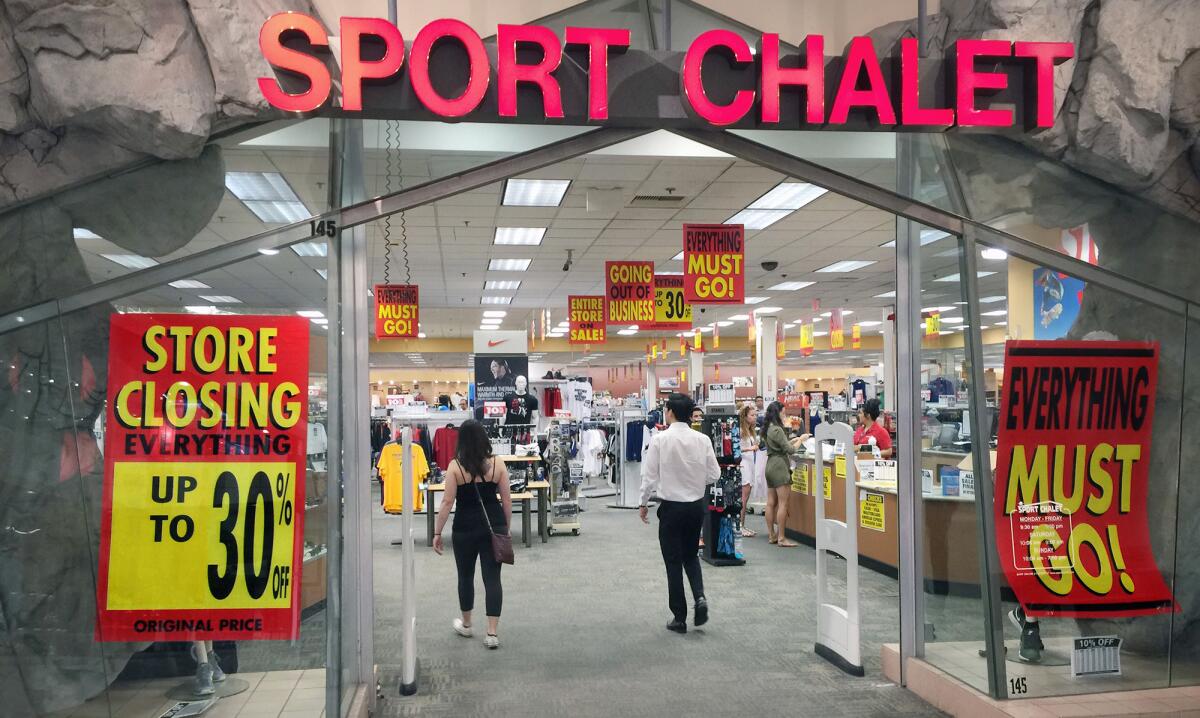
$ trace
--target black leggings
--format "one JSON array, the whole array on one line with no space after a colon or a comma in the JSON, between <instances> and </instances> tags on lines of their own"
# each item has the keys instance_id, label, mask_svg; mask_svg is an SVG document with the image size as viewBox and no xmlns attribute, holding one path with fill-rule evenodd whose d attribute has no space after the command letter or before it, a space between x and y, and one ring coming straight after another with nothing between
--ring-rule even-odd
<instances>
[{"instance_id":1,"label":"black leggings","mask_svg":"<svg viewBox=\"0 0 1200 718\"><path fill-rule=\"evenodd\" d=\"M464 612L473 610L475 585L474 580L476 556L479 560L484 585L486 616L491 617L500 617L502 605L501 565L494 557L489 530L485 527L467 529L456 526L452 535L453 549L457 567L460 608Z\"/></svg>"}]
</instances>

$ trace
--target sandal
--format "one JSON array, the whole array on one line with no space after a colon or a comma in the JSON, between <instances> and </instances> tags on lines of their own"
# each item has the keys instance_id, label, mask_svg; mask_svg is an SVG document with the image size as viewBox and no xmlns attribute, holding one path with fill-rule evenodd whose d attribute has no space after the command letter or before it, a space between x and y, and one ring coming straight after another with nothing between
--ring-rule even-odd
<instances>
[{"instance_id":1,"label":"sandal","mask_svg":"<svg viewBox=\"0 0 1200 718\"><path fill-rule=\"evenodd\" d=\"M792 542L789 540L783 539L785 540L781 540L776 544L780 547L790 548L791 547L798 547L799 545L798 543Z\"/></svg>"},{"instance_id":2,"label":"sandal","mask_svg":"<svg viewBox=\"0 0 1200 718\"><path fill-rule=\"evenodd\" d=\"M756 537L756 532L747 528L743 528L741 532L741 536L745 538L749 538Z\"/></svg>"},{"instance_id":3,"label":"sandal","mask_svg":"<svg viewBox=\"0 0 1200 718\"><path fill-rule=\"evenodd\" d=\"M769 533L769 544L777 544L779 539L778 538L774 533Z\"/></svg>"}]
</instances>

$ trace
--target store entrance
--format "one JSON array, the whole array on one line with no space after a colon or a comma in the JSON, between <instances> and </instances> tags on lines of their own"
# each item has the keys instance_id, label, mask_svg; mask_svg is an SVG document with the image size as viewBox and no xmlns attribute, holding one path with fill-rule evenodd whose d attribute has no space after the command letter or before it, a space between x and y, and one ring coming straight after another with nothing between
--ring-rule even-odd
<instances>
[{"instance_id":1,"label":"store entrance","mask_svg":"<svg viewBox=\"0 0 1200 718\"><path fill-rule=\"evenodd\" d=\"M384 467L373 488L374 644L386 715L446 707L516 714L709 712L714 693L769 712L790 703L840 700L836 686L852 685L863 704L923 710L921 702L878 681L864 685L813 653L817 624L816 508L852 527L860 538L857 570L841 559L828 561L828 603L847 605L847 584L858 586L862 665L868 676L880 677L880 646L900 639L896 457L915 448L899 444L896 432L897 216L804 180L671 133L660 131L443 199L369 226L373 284L417 284L420 288L420 338L372 341L369 360L374 465ZM666 580L655 528L637 518L645 440L662 423L661 402L674 391L694 396L706 418L699 424L730 468L745 468L733 450L739 410L748 403L761 417L775 400L797 447L785 486L769 502L766 477L750 469L746 521L742 524L740 479L727 470L709 500L713 520L705 533L703 576L713 620L681 637L667 632ZM483 419L496 454L505 456L513 486L512 532L517 564L503 567L499 654L484 649L484 588L475 569L473 637L466 639L451 627L461 608L452 542L453 517L444 526L445 556L432 551L442 472L453 457L457 432L468 419ZM608 325L603 343L571 343L568 298L604 295L606 261L650 261L662 287L683 275L682 226L693 223L745 225L745 301L736 305L693 305L687 324L660 330L633 321ZM421 665L415 695L401 697L404 665L403 489L388 442L412 427L413 525L415 653ZM881 439L861 444L873 491L846 489L845 458L823 457L831 479L819 480L812 430L821 423L859 425L866 408ZM876 157L852 134L823 133L810 160L891 189L895 186L895 142L874 144ZM950 234L929 235L930 271L949 277L958 260ZM963 370L961 328L947 328L945 373ZM782 545L768 542L767 506L784 517ZM949 312L962 302L953 279L940 285ZM831 686L814 697L813 682Z\"/></svg>"}]
</instances>

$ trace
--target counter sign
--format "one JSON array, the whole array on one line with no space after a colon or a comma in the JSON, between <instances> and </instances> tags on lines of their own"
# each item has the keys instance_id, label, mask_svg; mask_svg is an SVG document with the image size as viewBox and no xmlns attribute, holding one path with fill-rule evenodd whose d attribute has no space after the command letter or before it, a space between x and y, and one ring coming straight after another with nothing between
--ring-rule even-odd
<instances>
[{"instance_id":1,"label":"counter sign","mask_svg":"<svg viewBox=\"0 0 1200 718\"><path fill-rule=\"evenodd\" d=\"M111 317L98 594L98 641L296 639L298 634L305 497L309 328L306 318L279 316L207 316L152 314L115 314Z\"/></svg>"},{"instance_id":2,"label":"counter sign","mask_svg":"<svg viewBox=\"0 0 1200 718\"><path fill-rule=\"evenodd\" d=\"M593 344L600 344L606 342L606 327L604 319L605 296L570 295L568 299L569 343L586 345Z\"/></svg>"},{"instance_id":3,"label":"counter sign","mask_svg":"<svg viewBox=\"0 0 1200 718\"><path fill-rule=\"evenodd\" d=\"M415 285L386 285L375 285L374 292L376 309L375 332L377 339L398 338L417 338L419 331L419 287Z\"/></svg>"},{"instance_id":4,"label":"counter sign","mask_svg":"<svg viewBox=\"0 0 1200 718\"><path fill-rule=\"evenodd\" d=\"M683 224L684 297L687 302L710 304L742 304L745 298L744 280L745 236L743 225L717 224Z\"/></svg>"}]
</instances>

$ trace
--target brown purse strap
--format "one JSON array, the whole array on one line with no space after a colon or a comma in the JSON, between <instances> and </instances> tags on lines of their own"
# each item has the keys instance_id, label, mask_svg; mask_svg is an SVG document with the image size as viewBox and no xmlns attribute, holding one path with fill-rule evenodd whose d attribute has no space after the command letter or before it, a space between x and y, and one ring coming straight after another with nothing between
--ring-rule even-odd
<instances>
[{"instance_id":1,"label":"brown purse strap","mask_svg":"<svg viewBox=\"0 0 1200 718\"><path fill-rule=\"evenodd\" d=\"M478 487L478 483L472 479L471 483L474 488L480 503L482 513L490 533L494 535L496 534L490 522L490 518L487 511L486 506L482 498L482 495ZM493 459L492 472L494 476L495 463L496 459Z\"/></svg>"}]
</instances>

